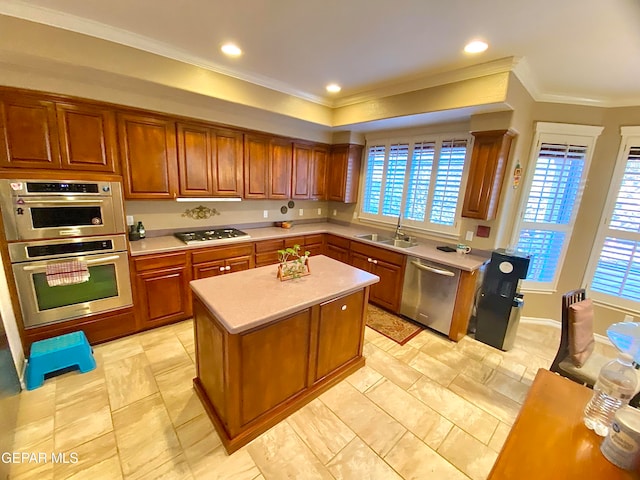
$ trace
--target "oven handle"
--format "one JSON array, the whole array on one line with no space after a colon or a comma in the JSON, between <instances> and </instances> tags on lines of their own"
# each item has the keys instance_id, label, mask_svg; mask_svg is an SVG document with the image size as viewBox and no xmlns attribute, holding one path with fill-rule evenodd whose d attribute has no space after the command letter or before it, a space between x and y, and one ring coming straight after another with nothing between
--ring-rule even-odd
<instances>
[{"instance_id":1,"label":"oven handle","mask_svg":"<svg viewBox=\"0 0 640 480\"><path fill-rule=\"evenodd\" d=\"M113 255L109 256L96 259L91 259L85 261L88 265L102 263L107 261L120 259L120 255ZM46 266L25 266L21 268L25 271L46 270ZM72 260L71 256L69 261L73 261ZM53 262L49 262L48 264L55 263ZM59 262L62 263L64 262Z\"/></svg>"},{"instance_id":2,"label":"oven handle","mask_svg":"<svg viewBox=\"0 0 640 480\"><path fill-rule=\"evenodd\" d=\"M455 276L455 273L445 269L436 268L431 266L425 265L419 262L415 261L411 261L412 266L413 265L420 270L432 272L440 275L447 276Z\"/></svg>"},{"instance_id":3,"label":"oven handle","mask_svg":"<svg viewBox=\"0 0 640 480\"><path fill-rule=\"evenodd\" d=\"M23 204L64 204L68 205L88 203L103 203L105 200L97 199L72 199L74 200L66 199L54 199L50 200L46 199L36 200L23 200Z\"/></svg>"}]
</instances>

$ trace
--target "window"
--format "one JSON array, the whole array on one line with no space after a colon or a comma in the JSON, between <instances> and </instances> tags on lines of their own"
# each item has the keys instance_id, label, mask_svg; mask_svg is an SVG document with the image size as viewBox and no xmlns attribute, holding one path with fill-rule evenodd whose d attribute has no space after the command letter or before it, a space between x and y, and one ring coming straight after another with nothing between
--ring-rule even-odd
<instances>
[{"instance_id":1,"label":"window","mask_svg":"<svg viewBox=\"0 0 640 480\"><path fill-rule=\"evenodd\" d=\"M640 127L622 127L622 142L606 205L586 277L591 297L603 303L638 311L640 296Z\"/></svg>"},{"instance_id":2,"label":"window","mask_svg":"<svg viewBox=\"0 0 640 480\"><path fill-rule=\"evenodd\" d=\"M535 140L521 207L520 221L516 233L515 242L518 250L525 252L531 256L528 274L525 283L526 288L541 290L554 290L569 242L578 209L596 138L603 129L599 127L545 123L539 122L536 126Z\"/></svg>"},{"instance_id":3,"label":"window","mask_svg":"<svg viewBox=\"0 0 640 480\"><path fill-rule=\"evenodd\" d=\"M412 140L379 142L368 146L365 170L365 182L362 201L361 218L394 224L402 211L403 225L446 234L456 235L461 201L460 194L463 184L469 139L467 135L437 136L429 138L420 137Z\"/></svg>"}]
</instances>

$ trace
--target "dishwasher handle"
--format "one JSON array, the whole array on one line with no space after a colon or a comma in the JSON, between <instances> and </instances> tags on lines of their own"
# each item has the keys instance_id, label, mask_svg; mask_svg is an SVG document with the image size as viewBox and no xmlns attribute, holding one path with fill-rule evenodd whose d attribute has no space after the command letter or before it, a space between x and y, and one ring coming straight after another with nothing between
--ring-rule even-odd
<instances>
[{"instance_id":1,"label":"dishwasher handle","mask_svg":"<svg viewBox=\"0 0 640 480\"><path fill-rule=\"evenodd\" d=\"M427 271L441 275L453 277L455 274L454 272L447 270L426 265L414 260L410 263L417 268L423 271Z\"/></svg>"}]
</instances>

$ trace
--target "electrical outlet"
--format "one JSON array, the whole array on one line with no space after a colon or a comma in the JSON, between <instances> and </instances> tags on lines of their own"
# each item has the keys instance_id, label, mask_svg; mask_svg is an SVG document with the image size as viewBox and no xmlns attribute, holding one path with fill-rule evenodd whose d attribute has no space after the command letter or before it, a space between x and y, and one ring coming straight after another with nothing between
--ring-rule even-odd
<instances>
[{"instance_id":1,"label":"electrical outlet","mask_svg":"<svg viewBox=\"0 0 640 480\"><path fill-rule=\"evenodd\" d=\"M126 218L126 222L128 226L134 225L134 217L130 215L127 215Z\"/></svg>"},{"instance_id":2,"label":"electrical outlet","mask_svg":"<svg viewBox=\"0 0 640 480\"><path fill-rule=\"evenodd\" d=\"M322 215L322 209L320 208L317 209L317 214L320 215Z\"/></svg>"},{"instance_id":3,"label":"electrical outlet","mask_svg":"<svg viewBox=\"0 0 640 480\"><path fill-rule=\"evenodd\" d=\"M624 316L623 322L632 322L634 321L634 317L628 314Z\"/></svg>"},{"instance_id":4,"label":"electrical outlet","mask_svg":"<svg viewBox=\"0 0 640 480\"><path fill-rule=\"evenodd\" d=\"M332 211L333 216L336 216L337 214L337 209L333 209L333 213Z\"/></svg>"},{"instance_id":5,"label":"electrical outlet","mask_svg":"<svg viewBox=\"0 0 640 480\"><path fill-rule=\"evenodd\" d=\"M263 218L268 218L268 210L264 210L263 213Z\"/></svg>"},{"instance_id":6,"label":"electrical outlet","mask_svg":"<svg viewBox=\"0 0 640 480\"><path fill-rule=\"evenodd\" d=\"M303 216L304 212L304 211L301 207L299 210L299 216Z\"/></svg>"},{"instance_id":7,"label":"electrical outlet","mask_svg":"<svg viewBox=\"0 0 640 480\"><path fill-rule=\"evenodd\" d=\"M472 241L473 239L473 231L467 231L465 236L465 240L468 241Z\"/></svg>"}]
</instances>

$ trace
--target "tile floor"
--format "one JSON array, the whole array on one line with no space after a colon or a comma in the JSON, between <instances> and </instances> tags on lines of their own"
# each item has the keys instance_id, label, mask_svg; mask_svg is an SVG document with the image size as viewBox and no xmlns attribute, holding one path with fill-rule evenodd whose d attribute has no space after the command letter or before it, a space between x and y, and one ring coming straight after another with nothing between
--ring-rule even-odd
<instances>
[{"instance_id":1,"label":"tile floor","mask_svg":"<svg viewBox=\"0 0 640 480\"><path fill-rule=\"evenodd\" d=\"M549 367L560 338L557 328L521 323L515 348L505 353L466 337L457 344L429 331L423 331L402 347L367 327L365 348L366 366L229 457L192 389L194 373L194 345L191 320L94 347L98 368L87 374L70 373L47 380L42 388L21 393L13 452L44 453L49 461L10 464L10 479L192 479L423 479L485 479L491 468L539 367ZM68 463L52 463L50 453L65 454Z\"/></svg>"}]
</instances>

